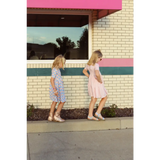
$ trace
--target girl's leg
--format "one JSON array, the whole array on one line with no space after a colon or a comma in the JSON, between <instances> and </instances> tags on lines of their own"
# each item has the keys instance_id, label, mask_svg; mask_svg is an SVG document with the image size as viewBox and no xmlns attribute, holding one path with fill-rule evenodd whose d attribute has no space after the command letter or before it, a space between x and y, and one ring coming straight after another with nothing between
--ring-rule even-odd
<instances>
[{"instance_id":1,"label":"girl's leg","mask_svg":"<svg viewBox=\"0 0 160 160\"><path fill-rule=\"evenodd\" d=\"M91 97L91 101L89 107L89 112L88 116L91 117L93 116L93 112L94 106L97 100L97 98ZM97 118L93 117L94 120L97 120L95 119Z\"/></svg>"},{"instance_id":2,"label":"girl's leg","mask_svg":"<svg viewBox=\"0 0 160 160\"><path fill-rule=\"evenodd\" d=\"M104 106L107 100L107 96L103 98L102 98L100 102L98 107L97 112L99 115L101 113L102 109ZM101 117L102 119L102 116Z\"/></svg>"},{"instance_id":3,"label":"girl's leg","mask_svg":"<svg viewBox=\"0 0 160 160\"><path fill-rule=\"evenodd\" d=\"M60 113L62 108L63 108L63 106L65 102L60 102L57 108L56 112Z\"/></svg>"},{"instance_id":4,"label":"girl's leg","mask_svg":"<svg viewBox=\"0 0 160 160\"><path fill-rule=\"evenodd\" d=\"M64 122L65 120L60 117L60 113L62 109L65 102L60 102L58 106L54 116L54 120L58 122Z\"/></svg>"},{"instance_id":5,"label":"girl's leg","mask_svg":"<svg viewBox=\"0 0 160 160\"><path fill-rule=\"evenodd\" d=\"M50 121L54 120L53 119L53 115L55 107L57 103L58 102L54 102L54 100L51 105L50 111L48 119Z\"/></svg>"},{"instance_id":6,"label":"girl's leg","mask_svg":"<svg viewBox=\"0 0 160 160\"><path fill-rule=\"evenodd\" d=\"M55 107L57 103L58 102L54 102L54 100L51 105L50 111L50 115L51 113L53 115L55 108Z\"/></svg>"}]
</instances>

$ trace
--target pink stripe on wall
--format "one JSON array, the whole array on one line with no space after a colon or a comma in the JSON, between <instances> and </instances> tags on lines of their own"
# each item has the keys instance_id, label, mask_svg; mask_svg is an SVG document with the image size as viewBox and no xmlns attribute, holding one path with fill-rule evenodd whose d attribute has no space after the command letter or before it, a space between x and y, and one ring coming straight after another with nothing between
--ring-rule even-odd
<instances>
[{"instance_id":1,"label":"pink stripe on wall","mask_svg":"<svg viewBox=\"0 0 160 160\"><path fill-rule=\"evenodd\" d=\"M81 9L114 9L121 10L122 8L122 0L27 0L27 8L60 8Z\"/></svg>"},{"instance_id":2,"label":"pink stripe on wall","mask_svg":"<svg viewBox=\"0 0 160 160\"><path fill-rule=\"evenodd\" d=\"M133 59L131 58L127 58L129 59L125 58L127 59L123 58L125 59L121 58L122 59L118 58L119 59L111 58L105 58L107 59L103 58L102 61L99 62L99 66L102 67L133 67Z\"/></svg>"}]
</instances>

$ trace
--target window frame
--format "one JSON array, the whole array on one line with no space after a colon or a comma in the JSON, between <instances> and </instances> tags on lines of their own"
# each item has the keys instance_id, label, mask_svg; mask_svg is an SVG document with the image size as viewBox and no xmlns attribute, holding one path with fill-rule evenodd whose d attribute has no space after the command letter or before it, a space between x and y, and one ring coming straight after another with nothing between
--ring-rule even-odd
<instances>
[{"instance_id":1,"label":"window frame","mask_svg":"<svg viewBox=\"0 0 160 160\"><path fill-rule=\"evenodd\" d=\"M87 15L89 16L88 29L89 36L88 37L88 42L89 46L88 47L88 51L89 55L88 56L89 58L86 60L82 60L84 59L80 60L81 59L74 60L66 60L66 63L87 63L89 59L91 57L92 51L92 11L90 10L85 10L87 11L83 10L84 11L78 10L60 10L44 9L27 9L27 14L56 14L73 15ZM54 58L53 60L27 60L27 64L44 63L53 63Z\"/></svg>"}]
</instances>

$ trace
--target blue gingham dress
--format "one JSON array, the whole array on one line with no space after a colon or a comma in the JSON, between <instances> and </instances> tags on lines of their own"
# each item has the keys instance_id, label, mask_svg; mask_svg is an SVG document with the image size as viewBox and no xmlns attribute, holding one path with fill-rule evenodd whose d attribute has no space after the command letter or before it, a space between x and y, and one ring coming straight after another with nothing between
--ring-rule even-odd
<instances>
[{"instance_id":1,"label":"blue gingham dress","mask_svg":"<svg viewBox=\"0 0 160 160\"><path fill-rule=\"evenodd\" d=\"M55 102L65 102L66 100L64 91L63 82L61 75L61 73L59 69L53 68L52 71L52 77L55 78L54 82L56 90L58 91L58 96L56 96L54 95L54 91L52 87L51 82L49 88L50 99Z\"/></svg>"}]
</instances>

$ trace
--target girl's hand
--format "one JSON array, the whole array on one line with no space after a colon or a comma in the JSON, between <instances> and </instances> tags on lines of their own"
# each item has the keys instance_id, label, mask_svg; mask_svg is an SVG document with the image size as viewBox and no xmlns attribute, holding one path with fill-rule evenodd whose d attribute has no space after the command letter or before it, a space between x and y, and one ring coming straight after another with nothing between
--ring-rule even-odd
<instances>
[{"instance_id":1,"label":"girl's hand","mask_svg":"<svg viewBox=\"0 0 160 160\"><path fill-rule=\"evenodd\" d=\"M102 84L102 83L101 79L100 82L95 76L95 78L98 82Z\"/></svg>"},{"instance_id":2,"label":"girl's hand","mask_svg":"<svg viewBox=\"0 0 160 160\"><path fill-rule=\"evenodd\" d=\"M55 96L58 96L58 92L55 88L54 92Z\"/></svg>"},{"instance_id":3,"label":"girl's hand","mask_svg":"<svg viewBox=\"0 0 160 160\"><path fill-rule=\"evenodd\" d=\"M98 82L102 84L102 81L100 81Z\"/></svg>"},{"instance_id":4,"label":"girl's hand","mask_svg":"<svg viewBox=\"0 0 160 160\"><path fill-rule=\"evenodd\" d=\"M95 76L97 77L95 77L98 82L102 84L102 81L101 76L99 70L95 70Z\"/></svg>"}]
</instances>

